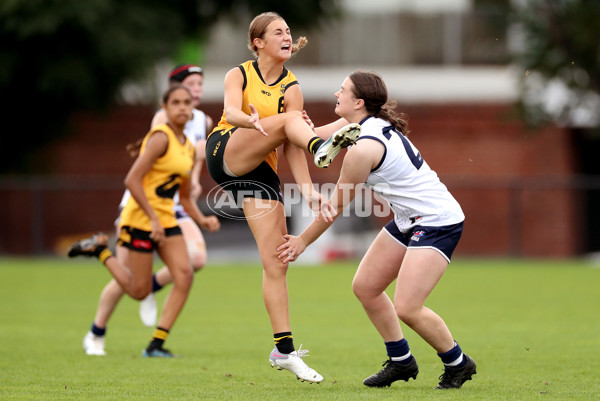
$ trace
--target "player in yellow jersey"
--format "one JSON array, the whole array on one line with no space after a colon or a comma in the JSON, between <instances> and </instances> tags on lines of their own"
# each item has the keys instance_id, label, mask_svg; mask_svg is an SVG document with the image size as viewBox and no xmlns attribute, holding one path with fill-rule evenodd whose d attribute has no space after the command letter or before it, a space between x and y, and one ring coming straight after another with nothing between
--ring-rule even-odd
<instances>
[{"instance_id":1,"label":"player in yellow jersey","mask_svg":"<svg viewBox=\"0 0 600 401\"><path fill-rule=\"evenodd\" d=\"M296 350L293 343L289 315L286 275L288 264L278 259L275 251L287 230L279 179L277 175L277 148L283 144L283 152L289 163L294 177L305 199L316 213L329 221L332 217L329 203L313 188L303 148L315 155L315 163L321 167L327 166L340 149L353 143L360 132L359 124L349 125L343 118L331 124L325 140L316 135L303 116L303 97L296 78L284 65L291 55L305 45L306 39L301 37L297 44L293 44L290 30L285 21L277 13L263 13L254 18L249 27L249 48L257 58L230 70L225 76L224 113L218 125L209 136L206 147L207 168L213 179L236 200L243 211L257 244L263 267L263 297L274 335L275 347L268 358L272 366L292 371L299 379L311 382L322 382L322 376L307 365L301 358L307 351Z\"/></svg>"},{"instance_id":2,"label":"player in yellow jersey","mask_svg":"<svg viewBox=\"0 0 600 401\"><path fill-rule=\"evenodd\" d=\"M207 134L212 126L212 119L198 108L202 99L204 76L202 68L192 64L186 64L175 67L170 73L168 79L169 85L181 83L191 91L194 107L192 117L185 125L184 133L195 147L195 160L191 175L192 195L195 201L201 192L199 181L200 174L205 158L205 142ZM125 293L113 278L102 290L94 319L89 330L83 340L83 347L87 355L105 355L105 342L108 323L117 305ZM196 272L202 269L206 261L207 255L204 238L201 231L195 221L188 216L179 203L179 198L176 194L174 208L178 223L186 243L191 265ZM149 327L156 327L157 317L157 303L154 293L164 288L173 281L168 266L164 266L153 274L152 281L152 292L140 302L140 316L144 324ZM150 127L168 122L165 109L161 108L155 114ZM127 150L134 159L138 156L142 139L128 145ZM205 226L212 226L218 229L220 225L216 216L207 216ZM123 209L130 198L130 192L126 190L119 206L119 212ZM127 258L128 248L120 247L116 256ZM117 236L119 220L117 218Z\"/></svg>"},{"instance_id":3,"label":"player in yellow jersey","mask_svg":"<svg viewBox=\"0 0 600 401\"><path fill-rule=\"evenodd\" d=\"M214 229L209 220L199 210L191 195L190 175L194 161L194 148L183 132L185 125L191 116L193 107L191 92L184 85L174 85L167 90L163 98L163 104L168 122L152 128L144 139L139 155L127 175L125 184L131 195L121 214L119 224L120 232L117 247L117 258L108 250L106 236L100 235L79 241L72 246L69 252L70 257L79 255L96 256L108 269L123 290L134 299L140 300L147 296L152 287L153 250L157 251L164 263L169 267L173 280L173 287L164 305L160 320L149 345L143 352L144 357L173 357L163 346L168 334L187 299L193 280L193 273L185 243L173 209L175 192L179 191L181 205L196 223L210 230ZM128 252L119 252L119 248L125 248Z\"/></svg>"}]
</instances>

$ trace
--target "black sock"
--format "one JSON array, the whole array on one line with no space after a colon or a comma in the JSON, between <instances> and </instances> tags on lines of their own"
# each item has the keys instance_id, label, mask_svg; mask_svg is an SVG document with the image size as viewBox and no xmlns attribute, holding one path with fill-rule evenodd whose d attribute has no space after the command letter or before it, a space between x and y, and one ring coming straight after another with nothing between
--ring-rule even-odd
<instances>
[{"instance_id":1,"label":"black sock","mask_svg":"<svg viewBox=\"0 0 600 401\"><path fill-rule=\"evenodd\" d=\"M158 326L155 330L153 337L150 343L147 348L148 352L154 349L161 349L169 333L169 330L159 327Z\"/></svg>"},{"instance_id":2,"label":"black sock","mask_svg":"<svg viewBox=\"0 0 600 401\"><path fill-rule=\"evenodd\" d=\"M94 252L94 256L96 256L101 263L105 264L106 260L113 256L113 255L109 248L105 246L98 246L96 250Z\"/></svg>"},{"instance_id":3,"label":"black sock","mask_svg":"<svg viewBox=\"0 0 600 401\"><path fill-rule=\"evenodd\" d=\"M274 334L274 340L277 350L281 353L285 354L289 354L295 350L293 343L293 337L291 332L282 332Z\"/></svg>"},{"instance_id":4,"label":"black sock","mask_svg":"<svg viewBox=\"0 0 600 401\"><path fill-rule=\"evenodd\" d=\"M319 148L325 141L321 138L317 136L315 136L308 142L307 149L310 153L314 155Z\"/></svg>"},{"instance_id":5,"label":"black sock","mask_svg":"<svg viewBox=\"0 0 600 401\"><path fill-rule=\"evenodd\" d=\"M164 287L158 283L156 279L156 274L155 272L152 276L152 291L153 293L158 291L162 289Z\"/></svg>"},{"instance_id":6,"label":"black sock","mask_svg":"<svg viewBox=\"0 0 600 401\"><path fill-rule=\"evenodd\" d=\"M106 328L100 328L93 323L90 330L95 336L104 336L106 332Z\"/></svg>"}]
</instances>

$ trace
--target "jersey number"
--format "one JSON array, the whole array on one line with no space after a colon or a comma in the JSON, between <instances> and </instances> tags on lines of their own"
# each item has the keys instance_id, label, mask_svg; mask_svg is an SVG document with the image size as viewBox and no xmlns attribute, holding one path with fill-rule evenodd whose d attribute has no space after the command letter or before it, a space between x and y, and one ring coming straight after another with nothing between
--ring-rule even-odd
<instances>
[{"instance_id":1,"label":"jersey number","mask_svg":"<svg viewBox=\"0 0 600 401\"><path fill-rule=\"evenodd\" d=\"M179 176L178 174L174 174L169 177L169 180L164 183L156 188L156 193L158 197L165 198L170 198L172 199L179 188L179 183L173 183Z\"/></svg>"},{"instance_id":2,"label":"jersey number","mask_svg":"<svg viewBox=\"0 0 600 401\"><path fill-rule=\"evenodd\" d=\"M278 113L280 114L284 112L284 96L282 96L279 98L278 107Z\"/></svg>"},{"instance_id":3,"label":"jersey number","mask_svg":"<svg viewBox=\"0 0 600 401\"><path fill-rule=\"evenodd\" d=\"M423 160L420 153L415 153L411 144L407 138L401 133L396 130L391 126L383 129L383 134L388 140L392 137L390 131L391 131L397 134L400 138L402 142L408 157L417 170L420 169L423 164Z\"/></svg>"}]
</instances>

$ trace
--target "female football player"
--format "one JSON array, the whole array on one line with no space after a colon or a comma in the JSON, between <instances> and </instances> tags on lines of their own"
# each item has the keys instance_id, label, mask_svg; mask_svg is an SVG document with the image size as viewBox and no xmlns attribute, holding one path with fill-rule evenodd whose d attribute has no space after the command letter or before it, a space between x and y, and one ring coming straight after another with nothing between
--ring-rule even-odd
<instances>
[{"instance_id":1,"label":"female football player","mask_svg":"<svg viewBox=\"0 0 600 401\"><path fill-rule=\"evenodd\" d=\"M185 125L184 132L187 137L195 148L195 161L190 178L192 199L196 200L201 192L199 177L205 158L205 146L206 134L212 126L212 119L198 108L201 102L203 91L204 74L201 67L191 64L186 64L175 67L170 73L168 79L169 85L182 84L190 90L194 107L192 117ZM125 293L113 278L104 288L101 294L97 310L91 328L85 336L83 342L83 348L88 355L105 355L105 342L107 325L118 303ZM202 234L197 224L192 220L179 203L179 197L177 193L174 199L177 221L183 235L194 271L198 271L203 268L207 257L205 242ZM144 324L149 327L156 326L157 308L155 293L173 281L168 266L164 266L152 276L152 292L140 302L140 316ZM167 123L166 111L162 107L155 115L150 127ZM129 153L135 158L139 153L141 140L128 146ZM215 216L207 216L207 220L214 231L219 228L219 222ZM123 209L131 195L127 189L119 206L119 212ZM117 256L127 258L128 248L121 247L118 251ZM118 218L116 224L118 232Z\"/></svg>"},{"instance_id":2,"label":"female football player","mask_svg":"<svg viewBox=\"0 0 600 401\"><path fill-rule=\"evenodd\" d=\"M173 198L179 189L181 205L197 224L208 229L215 229L214 224L201 213L191 195L190 173L194 162L194 148L184 133L184 128L192 113L192 96L188 88L182 85L174 85L169 88L163 97L163 105L168 122L152 128L142 142L139 155L125 178L125 185L132 195L120 214L117 250L118 258L114 257L107 247L107 237L101 234L77 242L70 249L69 256L96 256L108 269L121 288L134 299L140 300L147 296L152 287L152 273L153 251L156 250L169 269L173 278L173 286L163 308L163 312L150 344L143 351L144 357L169 357L173 356L163 345L188 296L193 280L193 273L183 236L175 215ZM124 247L127 252L119 252Z\"/></svg>"},{"instance_id":3,"label":"female football player","mask_svg":"<svg viewBox=\"0 0 600 401\"><path fill-rule=\"evenodd\" d=\"M327 166L340 149L353 143L359 132L358 124L349 125L342 119L330 126L329 139L325 141L316 135L303 117L303 99L297 79L283 64L307 42L302 37L295 45L285 20L275 13L262 13L254 18L249 27L249 47L256 57L230 70L226 75L224 83L224 113L219 123L208 138L206 149L207 167L211 177L238 200L255 239L263 267L263 297L274 335L275 347L268 358L272 366L292 371L299 379L314 382L322 382L322 376L306 365L302 358L304 351L295 349L290 325L286 276L288 264L278 259L274 251L287 231L279 179L277 175L277 148L283 144L283 153L289 162L294 178L308 203L323 219L331 219L329 204L313 189L303 149L315 155L315 163L321 167Z\"/></svg>"},{"instance_id":4,"label":"female football player","mask_svg":"<svg viewBox=\"0 0 600 401\"><path fill-rule=\"evenodd\" d=\"M335 112L349 122L361 124L361 133L355 144L346 154L336 187L330 200L338 215L355 196L356 186L363 183L387 200L395 216L381 231L361 261L353 281L353 291L384 341L389 358L381 371L365 379L363 384L374 387L388 386L396 380L417 379L418 365L403 334L398 318L412 329L437 351L445 367L437 389L458 388L476 372L476 364L468 355L464 354L441 317L423 304L442 276L462 234L464 215L459 205L407 137L407 123L403 116L394 112L395 102L388 102L387 88L379 75L370 72L356 71L345 79L339 91L335 93L337 100ZM316 220L297 237L286 235L287 241L277 249L281 260L286 263L297 257L331 225L332 221ZM396 279L397 280L393 303L384 291Z\"/></svg>"}]
</instances>

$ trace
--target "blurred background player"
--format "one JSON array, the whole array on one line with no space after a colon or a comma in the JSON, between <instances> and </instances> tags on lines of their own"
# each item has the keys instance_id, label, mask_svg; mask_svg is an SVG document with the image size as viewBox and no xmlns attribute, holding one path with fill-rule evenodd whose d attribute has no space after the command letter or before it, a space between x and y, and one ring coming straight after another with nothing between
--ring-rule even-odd
<instances>
[{"instance_id":1,"label":"blurred background player","mask_svg":"<svg viewBox=\"0 0 600 401\"><path fill-rule=\"evenodd\" d=\"M355 196L357 186L364 183L389 202L395 217L381 230L361 261L353 281L353 291L384 341L389 358L379 372L365 379L364 384L371 387L385 387L397 380L416 379L419 369L416 361L403 334L398 317L436 350L446 368L441 377L437 389L459 388L476 373L476 364L468 355L464 354L441 317L423 304L442 276L462 234L464 217L461 207L405 135L408 131L406 120L395 112L395 102L389 102L386 86L380 76L373 72L356 71L346 78L338 92L335 113L349 122L361 124L361 133L354 146L347 152L331 201L339 215ZM279 258L288 263L300 254L330 226L333 222L316 220L297 237L286 235L288 241L278 248ZM386 295L385 290L396 279L394 302Z\"/></svg>"},{"instance_id":2,"label":"blurred background player","mask_svg":"<svg viewBox=\"0 0 600 401\"><path fill-rule=\"evenodd\" d=\"M178 83L169 87L162 100L167 123L153 127L142 142L139 155L125 179L125 184L131 195L120 214L119 223L119 236L115 259L108 249L106 236L98 235L78 242L71 247L69 256L85 255L98 257L116 279L103 292L103 297L107 298L115 287L119 290L118 296L105 312L112 313L123 291L135 299L144 299L152 288L153 249L157 251L170 270L174 285L165 303L160 321L150 344L143 352L144 357L169 357L174 356L162 346L172 326L187 298L193 279L193 272L181 229L177 223L173 197L179 189L180 204L196 223L212 232L219 228L219 222L214 216L206 217L199 210L191 192L192 187L190 176L195 160L195 149L184 133L185 126L192 115L193 103L190 89ZM94 355L104 355L104 335L107 328L96 321L84 339L86 353Z\"/></svg>"},{"instance_id":3,"label":"blurred background player","mask_svg":"<svg viewBox=\"0 0 600 401\"><path fill-rule=\"evenodd\" d=\"M289 302L286 276L288 264L279 260L274 252L287 230L279 178L277 174L277 149L281 144L295 180L308 204L324 218L331 218L330 206L318 192L314 191L305 156L304 149L315 155L315 164L326 167L340 149L351 144L358 135L358 125L343 127L345 121L339 121L338 132L329 135L335 139L326 141L316 136L302 114L304 103L302 94L295 76L283 64L307 42L303 37L295 45L285 20L275 13L264 13L255 17L250 25L248 46L256 57L230 70L226 75L224 83L224 113L219 123L207 139L207 168L213 179L238 200L257 244L263 268L263 297L273 331L275 346L269 357L271 366L292 371L300 380L320 383L324 378L301 359L307 353L294 347L289 315Z\"/></svg>"},{"instance_id":4,"label":"blurred background player","mask_svg":"<svg viewBox=\"0 0 600 401\"><path fill-rule=\"evenodd\" d=\"M180 83L189 88L192 95L194 107L192 118L187 123L184 132L196 149L196 158L191 177L193 199L197 200L202 191L200 184L200 176L205 160L205 149L207 134L212 129L213 123L212 119L199 109L203 94L204 73L201 67L191 64L176 66L169 74L169 84ZM178 201L178 194L175 198L175 208L178 224L182 230L194 271L200 271L204 266L207 259L206 243L200 230L193 220L187 215ZM154 294L173 281L168 266L164 266L153 274L153 291L140 303L140 317L145 325L151 327L156 324L157 312L156 298ZM165 112L161 109L155 115L152 121L152 126L158 125L166 121Z\"/></svg>"},{"instance_id":5,"label":"blurred background player","mask_svg":"<svg viewBox=\"0 0 600 401\"><path fill-rule=\"evenodd\" d=\"M169 74L169 85L181 83L190 90L194 107L192 117L185 125L184 133L188 139L195 147L195 161L191 176L191 197L196 201L201 192L199 181L200 174L205 160L205 143L207 134L212 126L212 119L199 109L203 93L204 74L201 67L191 64L176 66ZM115 280L111 280L102 291L94 321L90 330L84 338L83 347L88 355L105 355L104 347L106 328L109 320L124 292ZM196 223L190 218L179 203L179 193L174 197L177 222L182 231L192 266L195 271L199 271L205 265L207 256L205 242L202 234ZM173 281L168 266L164 266L152 276L152 290L149 295L140 302L140 316L144 324L149 327L153 327L156 323L157 315L157 305L154 293ZM166 119L166 112L161 108L152 119L151 127L164 123ZM131 157L137 157L141 140L127 146ZM131 195L127 189L123 196L118 210L122 210ZM119 253L128 253L127 248L122 248ZM210 216L210 220L216 220L215 216ZM118 230L119 219L115 222Z\"/></svg>"}]
</instances>

